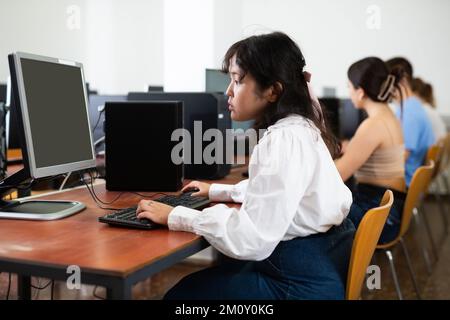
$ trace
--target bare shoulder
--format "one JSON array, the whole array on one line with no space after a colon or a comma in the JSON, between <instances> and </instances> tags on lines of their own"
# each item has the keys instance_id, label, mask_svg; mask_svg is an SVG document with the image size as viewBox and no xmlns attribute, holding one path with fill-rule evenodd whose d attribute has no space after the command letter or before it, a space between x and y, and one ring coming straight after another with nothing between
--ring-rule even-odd
<instances>
[{"instance_id":1,"label":"bare shoulder","mask_svg":"<svg viewBox=\"0 0 450 320\"><path fill-rule=\"evenodd\" d=\"M378 145L383 141L384 137L384 130L383 123L379 119L375 118L366 118L360 125L357 130L355 134L353 139L356 139L363 142L373 145Z\"/></svg>"},{"instance_id":2,"label":"bare shoulder","mask_svg":"<svg viewBox=\"0 0 450 320\"><path fill-rule=\"evenodd\" d=\"M373 118L366 118L359 126L356 132L356 134L368 134L372 135L375 134L380 131L380 127L381 123L380 123L379 119Z\"/></svg>"}]
</instances>

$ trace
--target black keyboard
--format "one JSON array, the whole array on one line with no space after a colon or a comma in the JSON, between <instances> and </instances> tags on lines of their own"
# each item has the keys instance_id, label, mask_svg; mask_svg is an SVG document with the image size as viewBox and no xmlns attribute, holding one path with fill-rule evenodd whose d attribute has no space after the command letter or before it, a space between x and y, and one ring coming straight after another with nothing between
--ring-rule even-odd
<instances>
[{"instance_id":1,"label":"black keyboard","mask_svg":"<svg viewBox=\"0 0 450 320\"><path fill-rule=\"evenodd\" d=\"M116 211L99 218L99 222L120 226L144 229L154 229L161 226L148 219L138 219L136 213L137 206L132 207ZM167 195L150 201L157 201L174 207L179 205L195 209L200 209L205 207L211 202L207 197L190 196L194 192L188 192L180 195Z\"/></svg>"}]
</instances>

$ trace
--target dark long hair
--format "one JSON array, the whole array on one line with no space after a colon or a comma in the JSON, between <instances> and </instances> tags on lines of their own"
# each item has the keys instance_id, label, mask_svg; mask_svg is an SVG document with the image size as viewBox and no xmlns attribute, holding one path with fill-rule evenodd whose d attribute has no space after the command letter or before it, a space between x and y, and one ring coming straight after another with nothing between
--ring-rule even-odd
<instances>
[{"instance_id":1,"label":"dark long hair","mask_svg":"<svg viewBox=\"0 0 450 320\"><path fill-rule=\"evenodd\" d=\"M412 88L413 92L419 96L422 99L434 108L436 108L436 105L432 85L424 81L420 78L414 78L412 81Z\"/></svg>"},{"instance_id":2,"label":"dark long hair","mask_svg":"<svg viewBox=\"0 0 450 320\"><path fill-rule=\"evenodd\" d=\"M348 70L348 77L350 81L356 89L362 88L367 96L373 101L387 103L393 98L394 92L389 90L396 88L401 96L401 93L399 84L403 75L398 73L396 69L389 71L388 67L384 61L376 57L368 57L353 63Z\"/></svg>"},{"instance_id":3,"label":"dark long hair","mask_svg":"<svg viewBox=\"0 0 450 320\"><path fill-rule=\"evenodd\" d=\"M282 87L275 102L268 105L259 119L255 119L255 129L265 129L279 120L293 114L298 114L311 121L320 131L321 135L333 158L339 154L340 148L335 137L328 128L322 113L317 111L313 105L304 74L305 60L299 47L292 39L282 32L275 32L269 34L253 36L237 42L231 46L225 55L222 68L224 73L228 73L231 59L236 55L236 63L243 72L242 78L249 74L256 80L258 90L262 91L272 86L277 88L276 83L280 83Z\"/></svg>"},{"instance_id":4,"label":"dark long hair","mask_svg":"<svg viewBox=\"0 0 450 320\"><path fill-rule=\"evenodd\" d=\"M414 70L412 64L406 58L402 57L395 57L386 61L386 64L389 70L389 72L392 72L396 74L400 77L400 80L405 79L407 83L411 86L413 78L414 78Z\"/></svg>"}]
</instances>

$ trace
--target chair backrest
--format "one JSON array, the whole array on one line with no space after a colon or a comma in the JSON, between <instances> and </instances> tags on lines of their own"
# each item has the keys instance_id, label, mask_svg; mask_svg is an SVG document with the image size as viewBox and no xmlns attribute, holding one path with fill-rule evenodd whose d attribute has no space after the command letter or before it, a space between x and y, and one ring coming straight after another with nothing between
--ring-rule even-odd
<instances>
[{"instance_id":1,"label":"chair backrest","mask_svg":"<svg viewBox=\"0 0 450 320\"><path fill-rule=\"evenodd\" d=\"M402 218L400 230L398 238L402 237L407 231L409 227L412 215L413 209L417 206L423 195L427 193L428 189L435 166L434 161L431 160L428 164L420 167L416 170L412 178L407 194L405 201Z\"/></svg>"},{"instance_id":2,"label":"chair backrest","mask_svg":"<svg viewBox=\"0 0 450 320\"><path fill-rule=\"evenodd\" d=\"M380 204L380 206L369 210L364 216L359 225L354 238L351 255L347 280L346 297L347 300L356 300L360 298L362 287L365 277L367 268L371 260L391 208L394 200L393 194L391 190L387 190L384 195Z\"/></svg>"},{"instance_id":3,"label":"chair backrest","mask_svg":"<svg viewBox=\"0 0 450 320\"><path fill-rule=\"evenodd\" d=\"M435 144L430 147L427 152L426 159L425 163L429 163L433 161L435 165L434 171L432 175L432 179L434 179L439 172L441 166L441 162L444 150L446 149L444 148L445 142L444 137L443 139L441 139Z\"/></svg>"}]
</instances>

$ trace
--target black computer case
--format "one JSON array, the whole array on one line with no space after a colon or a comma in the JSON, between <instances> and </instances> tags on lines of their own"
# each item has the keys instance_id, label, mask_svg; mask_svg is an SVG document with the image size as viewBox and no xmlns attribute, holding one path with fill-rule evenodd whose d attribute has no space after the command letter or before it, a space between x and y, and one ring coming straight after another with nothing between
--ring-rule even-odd
<instances>
[{"instance_id":1,"label":"black computer case","mask_svg":"<svg viewBox=\"0 0 450 320\"><path fill-rule=\"evenodd\" d=\"M183 163L175 164L170 155L177 142L171 140L172 132L177 129L183 128L183 105L181 101L166 101L138 102L106 102L105 107L105 148L106 186L107 190L116 191L177 191L181 189L183 181Z\"/></svg>"},{"instance_id":2,"label":"black computer case","mask_svg":"<svg viewBox=\"0 0 450 320\"><path fill-rule=\"evenodd\" d=\"M223 158L221 163L208 164L203 161L199 164L195 164L194 161L184 166L185 170L184 172L185 178L192 179L209 179L213 180L222 178L229 174L231 167L230 161L226 159L226 151L227 147L226 138L226 129L231 129L231 120L227 102L228 98L224 94L208 93L163 93L133 92L128 94L128 101L152 101L156 100L163 101L183 101L184 105L184 128L190 132L192 140L194 139L194 121L202 121L202 136L209 129L219 129L223 138ZM202 153L211 142L208 141L203 141L202 146ZM194 142L191 145L191 156L194 157Z\"/></svg>"}]
</instances>

